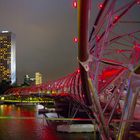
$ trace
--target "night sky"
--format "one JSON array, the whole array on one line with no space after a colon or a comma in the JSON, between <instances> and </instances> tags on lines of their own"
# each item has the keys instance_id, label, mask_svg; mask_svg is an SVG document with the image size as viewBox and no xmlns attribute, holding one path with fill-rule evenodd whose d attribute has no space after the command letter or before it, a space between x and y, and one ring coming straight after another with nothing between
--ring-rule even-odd
<instances>
[{"instance_id":1,"label":"night sky","mask_svg":"<svg viewBox=\"0 0 140 140\"><path fill-rule=\"evenodd\" d=\"M77 48L73 41L73 37L77 35L77 14L76 10L71 7L72 0L56 0L0 0L0 25L2 29L8 29L16 34L16 38L17 72L17 77L19 82L22 82L24 74L28 74L33 77L35 72L42 72L45 82L47 80L55 79L61 76L66 75L71 72L73 72L77 65Z\"/></svg>"},{"instance_id":2,"label":"night sky","mask_svg":"<svg viewBox=\"0 0 140 140\"><path fill-rule=\"evenodd\" d=\"M73 43L73 39L77 34L77 10L72 8L72 0L0 0L0 28L5 30L10 30L16 34L16 49L17 71L17 78L20 83L23 81L23 75L28 74L33 77L35 72L41 72L43 75L44 81L53 80L66 75L74 71L77 66L77 45ZM99 4L100 0L94 0L94 12L92 16L96 15L97 9L97 1Z\"/></svg>"}]
</instances>

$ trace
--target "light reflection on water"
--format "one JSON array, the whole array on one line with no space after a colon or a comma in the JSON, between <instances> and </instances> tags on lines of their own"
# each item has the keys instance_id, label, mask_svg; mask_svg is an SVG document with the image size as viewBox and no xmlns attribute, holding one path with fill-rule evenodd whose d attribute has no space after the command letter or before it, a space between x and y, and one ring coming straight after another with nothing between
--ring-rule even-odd
<instances>
[{"instance_id":1,"label":"light reflection on water","mask_svg":"<svg viewBox=\"0 0 140 140\"><path fill-rule=\"evenodd\" d=\"M37 112L37 107L35 106L24 106L6 105L0 105L0 140L93 140L93 134L86 133L84 134L71 134L57 133L50 127L46 125L46 122L43 116L39 116Z\"/></svg>"}]
</instances>

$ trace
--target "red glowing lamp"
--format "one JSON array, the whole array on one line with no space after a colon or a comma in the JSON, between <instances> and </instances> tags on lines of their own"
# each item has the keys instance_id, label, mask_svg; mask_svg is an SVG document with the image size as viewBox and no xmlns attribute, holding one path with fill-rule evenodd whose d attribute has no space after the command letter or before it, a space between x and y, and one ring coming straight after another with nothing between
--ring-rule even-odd
<instances>
[{"instance_id":1,"label":"red glowing lamp","mask_svg":"<svg viewBox=\"0 0 140 140\"><path fill-rule=\"evenodd\" d=\"M74 37L73 41L75 42L73 43L78 43L78 38L76 37Z\"/></svg>"},{"instance_id":2,"label":"red glowing lamp","mask_svg":"<svg viewBox=\"0 0 140 140\"><path fill-rule=\"evenodd\" d=\"M79 70L78 68L77 73L80 73L80 69Z\"/></svg>"},{"instance_id":3,"label":"red glowing lamp","mask_svg":"<svg viewBox=\"0 0 140 140\"><path fill-rule=\"evenodd\" d=\"M118 20L119 16L115 16L115 20Z\"/></svg>"},{"instance_id":4,"label":"red glowing lamp","mask_svg":"<svg viewBox=\"0 0 140 140\"><path fill-rule=\"evenodd\" d=\"M73 8L77 8L77 0L74 0L73 3Z\"/></svg>"},{"instance_id":5,"label":"red glowing lamp","mask_svg":"<svg viewBox=\"0 0 140 140\"><path fill-rule=\"evenodd\" d=\"M100 40L100 36L96 36L96 41L98 42Z\"/></svg>"},{"instance_id":6,"label":"red glowing lamp","mask_svg":"<svg viewBox=\"0 0 140 140\"><path fill-rule=\"evenodd\" d=\"M119 16L115 16L114 19L113 24L117 23L120 17Z\"/></svg>"},{"instance_id":7,"label":"red glowing lamp","mask_svg":"<svg viewBox=\"0 0 140 140\"><path fill-rule=\"evenodd\" d=\"M140 4L140 0L137 0L137 4L139 5Z\"/></svg>"},{"instance_id":8,"label":"red glowing lamp","mask_svg":"<svg viewBox=\"0 0 140 140\"><path fill-rule=\"evenodd\" d=\"M103 8L103 4L101 2L99 5L100 10L101 9Z\"/></svg>"}]
</instances>

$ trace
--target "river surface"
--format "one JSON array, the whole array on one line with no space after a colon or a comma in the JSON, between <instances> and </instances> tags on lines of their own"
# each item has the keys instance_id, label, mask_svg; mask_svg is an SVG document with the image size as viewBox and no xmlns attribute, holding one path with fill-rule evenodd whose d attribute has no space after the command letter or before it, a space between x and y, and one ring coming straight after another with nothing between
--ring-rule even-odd
<instances>
[{"instance_id":1,"label":"river surface","mask_svg":"<svg viewBox=\"0 0 140 140\"><path fill-rule=\"evenodd\" d=\"M27 105L23 106L9 105L0 105L0 140L94 140L94 135L90 133L69 134L65 133L59 133L54 130L53 129L53 128L47 125L45 120L43 116L39 115L38 114L38 106L31 106Z\"/></svg>"}]
</instances>

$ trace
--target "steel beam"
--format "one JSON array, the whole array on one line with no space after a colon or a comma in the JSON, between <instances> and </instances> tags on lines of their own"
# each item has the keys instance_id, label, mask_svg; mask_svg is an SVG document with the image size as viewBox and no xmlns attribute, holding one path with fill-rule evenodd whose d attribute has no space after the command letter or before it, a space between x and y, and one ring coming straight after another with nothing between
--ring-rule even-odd
<instances>
[{"instance_id":1,"label":"steel beam","mask_svg":"<svg viewBox=\"0 0 140 140\"><path fill-rule=\"evenodd\" d=\"M128 137L130 126L132 122L126 121L122 121L125 120L133 120L134 113L137 101L138 96L140 92L140 66L136 69L135 69L134 73L132 73L129 86L129 89L126 97L125 104L122 117L119 131L118 138L116 139L121 140L126 140Z\"/></svg>"}]
</instances>

